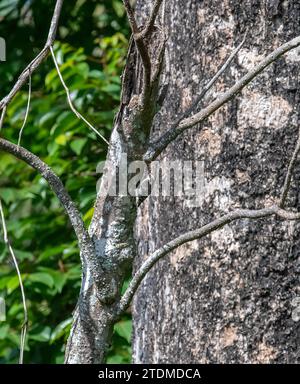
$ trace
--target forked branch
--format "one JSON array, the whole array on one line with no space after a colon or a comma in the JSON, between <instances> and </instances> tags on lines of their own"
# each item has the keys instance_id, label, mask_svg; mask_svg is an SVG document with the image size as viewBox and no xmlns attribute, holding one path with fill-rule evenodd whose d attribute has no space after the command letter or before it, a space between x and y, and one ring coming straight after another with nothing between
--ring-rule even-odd
<instances>
[{"instance_id":1,"label":"forked branch","mask_svg":"<svg viewBox=\"0 0 300 384\"><path fill-rule=\"evenodd\" d=\"M25 83L30 76L40 65L48 55L50 47L53 43L55 39L58 26L59 19L63 3L63 0L57 0L51 22L47 40L45 45L41 52L34 58L31 62L23 71L20 75L17 81L7 96L3 98L0 102L0 110L6 107L21 88Z\"/></svg>"},{"instance_id":2,"label":"forked branch","mask_svg":"<svg viewBox=\"0 0 300 384\"><path fill-rule=\"evenodd\" d=\"M266 68L285 53L299 46L300 44L300 36L295 38L277 48L265 58L254 68L245 75L227 91L219 96L217 99L204 108L199 112L183 120L176 126L171 128L158 139L150 145L148 150L144 156L144 160L148 162L153 160L172 142L181 134L187 130L202 122L210 116L221 107L229 101Z\"/></svg>"},{"instance_id":3,"label":"forked branch","mask_svg":"<svg viewBox=\"0 0 300 384\"><path fill-rule=\"evenodd\" d=\"M128 19L136 45L137 48L142 61L143 67L143 88L142 93L143 101L144 103L149 90L151 78L151 62L148 48L146 43L144 39L139 37L138 36L139 29L137 25L133 10L130 4L129 0L123 0L124 6L125 7Z\"/></svg>"},{"instance_id":4,"label":"forked branch","mask_svg":"<svg viewBox=\"0 0 300 384\"><path fill-rule=\"evenodd\" d=\"M142 38L146 37L146 38L150 36L153 31L156 19L158 15L161 5L164 0L155 0L151 14L145 28L140 34L139 36Z\"/></svg>"},{"instance_id":5,"label":"forked branch","mask_svg":"<svg viewBox=\"0 0 300 384\"><path fill-rule=\"evenodd\" d=\"M148 21L144 30L140 31L135 18L134 12L130 4L129 0L123 0L124 7L125 7L128 19L130 25L137 49L141 58L143 66L143 80L142 99L142 103L143 109L146 108L146 105L149 101L151 90L151 81L152 73L154 70L153 66L151 62L150 53L147 40L150 37L154 27L155 21L159 12L159 10L163 0L155 0L154 6Z\"/></svg>"},{"instance_id":6,"label":"forked branch","mask_svg":"<svg viewBox=\"0 0 300 384\"><path fill-rule=\"evenodd\" d=\"M244 44L247 36L247 32L246 32L242 41L238 46L230 55L225 62L213 77L207 84L205 84L202 90L192 105L181 115L177 121L173 126L173 129L177 129L176 128L182 121L190 116L195 110L198 106L200 102L205 96L207 93L214 85L217 81L226 71L230 66L230 65Z\"/></svg>"},{"instance_id":7,"label":"forked branch","mask_svg":"<svg viewBox=\"0 0 300 384\"><path fill-rule=\"evenodd\" d=\"M135 293L146 275L153 267L157 262L173 250L186 243L198 239L200 239L209 234L236 220L243 219L257 219L264 218L275 215L285 220L300 220L300 213L295 213L284 210L277 206L255 210L239 209L231 212L221 217L198 229L190 231L177 237L160 248L150 256L146 260L135 274L129 286L120 301L117 311L118 316L128 308Z\"/></svg>"},{"instance_id":8,"label":"forked branch","mask_svg":"<svg viewBox=\"0 0 300 384\"><path fill-rule=\"evenodd\" d=\"M70 221L78 239L80 247L83 248L89 246L93 246L79 212L75 204L72 200L59 177L55 174L53 170L37 156L26 149L22 147L0 138L0 149L13 155L17 158L22 160L40 173L40 174L49 184L51 188L57 196L69 217Z\"/></svg>"}]
</instances>

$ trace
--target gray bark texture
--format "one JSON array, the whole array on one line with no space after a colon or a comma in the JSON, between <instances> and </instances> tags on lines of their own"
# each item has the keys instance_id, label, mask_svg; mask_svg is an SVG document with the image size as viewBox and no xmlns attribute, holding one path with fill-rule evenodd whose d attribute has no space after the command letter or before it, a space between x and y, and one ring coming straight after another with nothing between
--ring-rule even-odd
<instances>
[{"instance_id":1,"label":"gray bark texture","mask_svg":"<svg viewBox=\"0 0 300 384\"><path fill-rule=\"evenodd\" d=\"M153 363L246 363L299 362L300 287L299 282L299 203L298 192L299 166L297 159L300 150L298 69L300 58L299 1L185 1L173 0L137 1L137 22L129 0L123 0L132 32L125 68L123 72L120 108L115 120L106 163L96 200L94 215L89 230L85 228L79 212L58 177L50 167L26 149L0 138L0 149L9 152L35 169L46 179L66 210L79 242L82 267L82 284L66 352L66 363L103 363L110 345L114 325L128 307L138 287L142 283L133 305L134 323L134 362ZM151 160L173 160L174 174L184 161L200 161L205 171L201 176L201 187L193 200L186 194L180 197L138 198L123 191L127 170L124 166L124 154L128 163L145 160L153 178ZM59 68L51 48L63 0L57 0L48 40L43 50L22 73L9 94L0 103L1 125L9 102L50 51L59 74ZM125 293L121 297L121 289L127 274L133 265L134 275ZM149 180L144 173L140 188ZM76 112L70 101L70 107L77 117L84 118ZM164 173L161 182L169 179ZM60 77L68 96L69 91ZM186 174L184 184L188 181L193 186Z\"/></svg>"},{"instance_id":2,"label":"gray bark texture","mask_svg":"<svg viewBox=\"0 0 300 384\"><path fill-rule=\"evenodd\" d=\"M254 221L243 219L230 224L200 240L195 240L173 251L156 265L145 278L134 300L133 307L134 326L133 347L134 363L300 363L300 318L297 298L300 294L299 222L282 222L279 218L271 217ZM279 198L290 158L296 144L299 126L299 74L300 52L297 48L276 61L237 96L201 125L190 130L164 150L159 158L204 161L205 173L202 193L198 196L197 207L190 206L186 198L148 198L139 209L136 230L138 256L135 261L135 271L152 252L180 234L201 226L229 211L238 208L259 209ZM163 133L178 114L189 107L206 82L210 79L241 40L248 29L246 41L230 68L202 103L202 107L232 85L244 74L270 52L281 44L300 34L300 0L258 0L252 1L222 0L172 0L166 1L161 16L168 37L164 70L161 82L166 90L166 96L152 133L152 140ZM300 169L298 164L295 169L293 181L287 204L299 210L299 183ZM152 1L138 1L137 12L141 22Z\"/></svg>"}]
</instances>

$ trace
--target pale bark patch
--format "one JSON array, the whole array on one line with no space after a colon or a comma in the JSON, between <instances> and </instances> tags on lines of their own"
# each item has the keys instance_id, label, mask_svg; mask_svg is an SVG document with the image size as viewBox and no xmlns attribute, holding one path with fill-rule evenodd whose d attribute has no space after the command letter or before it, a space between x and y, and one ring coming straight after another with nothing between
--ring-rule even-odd
<instances>
[{"instance_id":1,"label":"pale bark patch","mask_svg":"<svg viewBox=\"0 0 300 384\"><path fill-rule=\"evenodd\" d=\"M298 63L300 60L300 48L298 47L293 50L287 53L285 57L285 59L288 64Z\"/></svg>"},{"instance_id":2,"label":"pale bark patch","mask_svg":"<svg viewBox=\"0 0 300 384\"><path fill-rule=\"evenodd\" d=\"M192 103L192 100L191 89L187 88L184 88L182 91L182 106L183 110L184 110L190 107Z\"/></svg>"},{"instance_id":3,"label":"pale bark patch","mask_svg":"<svg viewBox=\"0 0 300 384\"><path fill-rule=\"evenodd\" d=\"M246 91L242 93L246 96L240 101L240 106L237 117L238 121L238 126L243 129L252 127L256 129L261 129L264 127L273 128L277 130L282 128L287 124L292 108L290 104L282 97L270 95L270 96L257 92L252 92Z\"/></svg>"},{"instance_id":4,"label":"pale bark patch","mask_svg":"<svg viewBox=\"0 0 300 384\"><path fill-rule=\"evenodd\" d=\"M236 177L238 184L243 184L251 181L251 179L248 173L248 172L241 171L237 169L236 172Z\"/></svg>"},{"instance_id":5,"label":"pale bark patch","mask_svg":"<svg viewBox=\"0 0 300 384\"><path fill-rule=\"evenodd\" d=\"M223 347L227 347L233 345L234 343L238 338L237 333L237 329L233 326L227 326L223 331L221 335L221 342L223 345Z\"/></svg>"},{"instance_id":6,"label":"pale bark patch","mask_svg":"<svg viewBox=\"0 0 300 384\"><path fill-rule=\"evenodd\" d=\"M210 200L213 196L214 205L218 210L222 211L226 211L230 206L231 202L231 198L228 192L231 188L232 182L231 180L221 176L222 177L215 177L209 181L204 178L204 183L201 190L201 193L196 196L195 199L187 200L184 201L184 208L200 207L206 202Z\"/></svg>"},{"instance_id":7,"label":"pale bark patch","mask_svg":"<svg viewBox=\"0 0 300 384\"><path fill-rule=\"evenodd\" d=\"M199 145L202 146L204 145L210 156L214 157L220 154L222 146L221 137L220 135L209 130L205 130L200 132L197 136L196 141L199 142ZM220 119L222 117L221 113L220 115Z\"/></svg>"},{"instance_id":8,"label":"pale bark patch","mask_svg":"<svg viewBox=\"0 0 300 384\"><path fill-rule=\"evenodd\" d=\"M262 60L264 56L258 54L258 52L256 48L250 50L245 48L241 49L238 55L238 64L248 71L252 69Z\"/></svg>"},{"instance_id":9,"label":"pale bark patch","mask_svg":"<svg viewBox=\"0 0 300 384\"><path fill-rule=\"evenodd\" d=\"M177 270L180 268L180 262L184 260L186 255L190 255L192 252L196 252L199 251L199 242L200 241L196 240L188 243L180 247L179 247L171 253L170 258L170 262L173 267Z\"/></svg>"},{"instance_id":10,"label":"pale bark patch","mask_svg":"<svg viewBox=\"0 0 300 384\"><path fill-rule=\"evenodd\" d=\"M270 363L276 358L277 352L274 348L265 344L265 342L263 342L258 345L258 353L256 357L257 363L266 363L264 364Z\"/></svg>"},{"instance_id":11,"label":"pale bark patch","mask_svg":"<svg viewBox=\"0 0 300 384\"><path fill-rule=\"evenodd\" d=\"M219 248L224 249L224 248L228 250L228 253L234 251L238 251L239 249L239 243L236 242L234 236L234 231L230 225L228 225L224 227L218 230L219 231L212 232L211 237L211 242L218 246ZM222 260L223 264L226 257L226 255L225 254Z\"/></svg>"},{"instance_id":12,"label":"pale bark patch","mask_svg":"<svg viewBox=\"0 0 300 384\"><path fill-rule=\"evenodd\" d=\"M197 14L199 24L204 24L206 19L205 20L205 16L206 12L205 9L198 9Z\"/></svg>"}]
</instances>

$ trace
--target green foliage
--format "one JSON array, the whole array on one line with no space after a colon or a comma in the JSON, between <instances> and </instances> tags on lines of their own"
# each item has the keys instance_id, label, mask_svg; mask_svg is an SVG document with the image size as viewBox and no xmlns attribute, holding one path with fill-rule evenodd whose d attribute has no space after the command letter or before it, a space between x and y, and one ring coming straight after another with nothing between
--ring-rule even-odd
<instances>
[{"instance_id":1,"label":"green foliage","mask_svg":"<svg viewBox=\"0 0 300 384\"><path fill-rule=\"evenodd\" d=\"M129 316L128 317L124 316L120 322L116 324L114 328L113 343L113 347L110 352L106 361L110 364L115 364L130 363L131 349L130 347L131 343L132 324L131 320Z\"/></svg>"},{"instance_id":2,"label":"green foliage","mask_svg":"<svg viewBox=\"0 0 300 384\"><path fill-rule=\"evenodd\" d=\"M58 201L46 183L35 171L6 153L0 153L0 197L4 203L9 235L20 263L20 268L25 289L29 314L29 330L25 352L25 363L63 363L65 343L70 330L72 313L79 293L81 272L77 243L69 222ZM123 8L120 1L81 0L72 2L65 2L57 41L54 48L64 79L70 89L72 99L76 107L105 137L109 138L114 115L118 107L120 92L120 77L126 51L128 33ZM80 209L87 225L91 220L96 192L96 184L99 177L96 173L96 164L106 158L106 144L70 111L65 93L50 57L32 77L32 99L28 120L24 130L21 144L39 156L50 165L62 179L66 187ZM0 36L7 38L7 63L0 63L1 98L8 92L17 75L35 55L45 42L52 11L48 1L0 0ZM18 280L0 231L0 295L6 299L7 321L0 323L0 363L17 363L21 328L23 320L23 311ZM16 142L25 115L28 93L25 86L8 108L1 136ZM109 362L125 363L130 361L130 343L131 325L130 316L126 315L115 328L114 343L109 355Z\"/></svg>"}]
</instances>

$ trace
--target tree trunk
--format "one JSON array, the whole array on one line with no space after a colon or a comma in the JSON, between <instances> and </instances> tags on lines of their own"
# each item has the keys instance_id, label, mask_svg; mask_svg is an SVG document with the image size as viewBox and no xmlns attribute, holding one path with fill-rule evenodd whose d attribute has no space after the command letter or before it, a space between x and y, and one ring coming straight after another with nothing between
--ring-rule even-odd
<instances>
[{"instance_id":1,"label":"tree trunk","mask_svg":"<svg viewBox=\"0 0 300 384\"><path fill-rule=\"evenodd\" d=\"M199 241L193 241L171 253L148 274L138 292L133 304L134 324L133 350L135 363L295 363L300 361L299 344L300 320L297 296L300 296L299 224L293 222L283 223L278 219L270 218L256 221L240 220L227 226ZM135 270L147 256L168 241L184 232L195 228L235 208L259 208L279 198L290 156L297 140L299 120L299 95L298 72L300 58L299 49L285 55L251 83L242 93L222 108L200 127L195 127L168 147L161 155L159 159L203 161L205 172L201 193L193 202L184 197L148 198L140 208L136 228L139 256L135 263ZM168 37L165 68L162 78L163 85L168 85L163 107L156 121L153 137L165 131L176 115L191 105L195 97L240 42L248 29L246 42L232 65L207 98L211 100L224 91L271 50L300 33L300 1L263 0L259 1L173 0L166 2L162 15ZM300 168L296 167L294 180L288 201L290 207L299 208L298 183ZM145 9L152 1L139 1L137 12L142 17L145 13Z\"/></svg>"}]
</instances>

